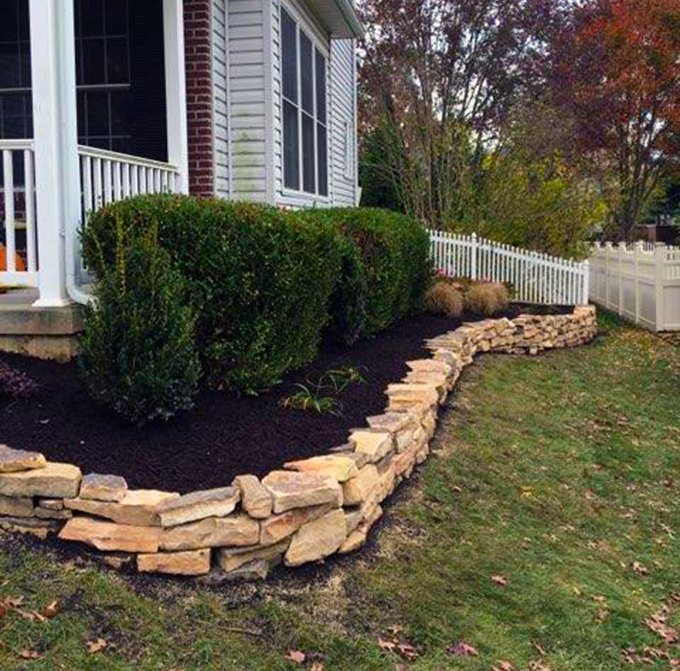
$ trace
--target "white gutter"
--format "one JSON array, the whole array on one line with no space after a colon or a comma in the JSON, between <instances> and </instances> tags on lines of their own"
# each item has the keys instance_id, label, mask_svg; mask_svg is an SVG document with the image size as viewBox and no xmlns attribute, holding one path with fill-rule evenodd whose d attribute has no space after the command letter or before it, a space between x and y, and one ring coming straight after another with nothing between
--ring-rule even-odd
<instances>
[{"instance_id":1,"label":"white gutter","mask_svg":"<svg viewBox=\"0 0 680 671\"><path fill-rule=\"evenodd\" d=\"M352 0L336 0L336 3L348 24L349 24L357 39L362 39L365 37L366 31L360 19Z\"/></svg>"},{"instance_id":2,"label":"white gutter","mask_svg":"<svg viewBox=\"0 0 680 671\"><path fill-rule=\"evenodd\" d=\"M76 245L80 244L75 235L75 228L67 224L65 236L65 243L66 285L66 290L69 298L75 302L83 305L87 305L92 303L94 299L93 295L85 291L79 283L76 272L76 264L79 260L76 254Z\"/></svg>"}]
</instances>

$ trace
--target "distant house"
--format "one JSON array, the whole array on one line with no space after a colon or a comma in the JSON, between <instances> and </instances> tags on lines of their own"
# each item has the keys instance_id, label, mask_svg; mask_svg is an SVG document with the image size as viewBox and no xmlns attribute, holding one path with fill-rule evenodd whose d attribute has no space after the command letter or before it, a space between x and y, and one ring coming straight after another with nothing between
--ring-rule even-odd
<instances>
[{"instance_id":1,"label":"distant house","mask_svg":"<svg viewBox=\"0 0 680 671\"><path fill-rule=\"evenodd\" d=\"M363 30L351 0L0 0L0 124L2 227L0 238L7 261L0 269L0 285L31 288L35 307L50 308L84 300L76 230L88 212L106 203L139 193L176 192L262 202L288 207L355 205L358 199L356 135L356 42Z\"/></svg>"}]
</instances>

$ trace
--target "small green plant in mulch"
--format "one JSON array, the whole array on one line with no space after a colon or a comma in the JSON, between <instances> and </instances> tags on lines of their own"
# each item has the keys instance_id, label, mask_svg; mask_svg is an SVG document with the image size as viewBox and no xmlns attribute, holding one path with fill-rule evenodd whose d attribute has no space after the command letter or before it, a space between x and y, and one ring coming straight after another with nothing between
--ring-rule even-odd
<instances>
[{"instance_id":1,"label":"small green plant in mulch","mask_svg":"<svg viewBox=\"0 0 680 671\"><path fill-rule=\"evenodd\" d=\"M314 389L303 384L297 384L294 386L300 389L298 392L281 400L281 405L283 408L299 410L307 412L315 412L319 414L334 413L337 411L337 401L330 397L321 396L318 389Z\"/></svg>"},{"instance_id":2,"label":"small green plant in mulch","mask_svg":"<svg viewBox=\"0 0 680 671\"><path fill-rule=\"evenodd\" d=\"M316 381L307 379L307 384L296 383L294 387L299 388L298 392L282 399L279 404L284 408L309 412L316 412L320 414L342 414L342 404L337 397L345 391L352 384L365 384L366 380L359 368L352 366L347 366L341 368L329 370Z\"/></svg>"}]
</instances>

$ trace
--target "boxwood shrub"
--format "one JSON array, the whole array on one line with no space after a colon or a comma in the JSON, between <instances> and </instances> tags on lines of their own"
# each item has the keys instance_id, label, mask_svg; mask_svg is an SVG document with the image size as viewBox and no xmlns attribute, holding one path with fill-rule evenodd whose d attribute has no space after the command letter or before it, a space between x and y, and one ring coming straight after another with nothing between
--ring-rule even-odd
<instances>
[{"instance_id":1,"label":"boxwood shrub","mask_svg":"<svg viewBox=\"0 0 680 671\"><path fill-rule=\"evenodd\" d=\"M168 253L157 244L156 231L154 226L137 239L128 242L119 226L114 262L105 269L95 289L95 302L86 308L84 330L80 337L81 352L79 367L87 389L93 398L130 422L139 425L158 419L168 419L179 411L190 408L198 388L200 369L194 335L196 315L192 307L184 303L185 281L173 264Z\"/></svg>"},{"instance_id":2,"label":"boxwood shrub","mask_svg":"<svg viewBox=\"0 0 680 671\"><path fill-rule=\"evenodd\" d=\"M362 309L364 313L360 336L370 336L376 334L420 306L425 292L431 282L432 268L429 259L429 237L425 229L416 221L402 214L374 208L337 208L309 210L302 215L307 219L334 230L354 247L354 258L360 258L362 263L343 263L343 272L332 308L332 323L338 325L353 324L343 340L350 341L357 327L357 315ZM346 260L352 255L346 250L343 256ZM364 300L358 300L358 294L364 291Z\"/></svg>"},{"instance_id":3,"label":"boxwood shrub","mask_svg":"<svg viewBox=\"0 0 680 671\"><path fill-rule=\"evenodd\" d=\"M277 382L286 371L306 365L314 359L322 333L329 319L328 304L340 271L340 251L335 232L296 214L261 205L213 200L201 200L186 196L163 195L137 197L104 207L89 218L82 237L85 262L101 278L115 259L115 230L120 225L129 239L136 239L152 226L157 226L159 244L170 254L176 267L188 283L186 300L196 311L198 318L196 335L206 378L213 386L251 392L267 388Z\"/></svg>"}]
</instances>

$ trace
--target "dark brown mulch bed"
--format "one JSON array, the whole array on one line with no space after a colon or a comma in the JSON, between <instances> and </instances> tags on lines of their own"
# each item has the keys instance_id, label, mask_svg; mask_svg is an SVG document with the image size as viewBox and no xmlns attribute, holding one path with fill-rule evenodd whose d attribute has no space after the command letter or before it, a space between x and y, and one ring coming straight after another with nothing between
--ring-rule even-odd
<instances>
[{"instance_id":1,"label":"dark brown mulch bed","mask_svg":"<svg viewBox=\"0 0 680 671\"><path fill-rule=\"evenodd\" d=\"M195 409L168 422L155 424L140 430L126 424L90 400L80 383L75 364L59 364L10 355L0 355L0 360L27 374L41 386L33 398L0 404L0 442L16 448L40 451L51 460L76 464L85 472L111 473L124 476L131 487L185 492L229 485L235 475L247 473L263 476L288 461L322 454L346 441L350 428L365 426L365 417L383 412L386 404L385 390L388 384L399 381L408 370L404 362L425 356L424 340L458 327L462 321L423 315L407 319L373 339L360 342L350 348L324 344L316 361L306 369L288 377L274 390L256 397L239 397L232 394L204 391L197 397ZM280 400L298 390L292 384L317 379L329 370L351 365L361 370L367 383L350 385L340 396L341 415L321 414L285 409L280 406ZM520 311L514 306L511 316Z\"/></svg>"}]
</instances>

